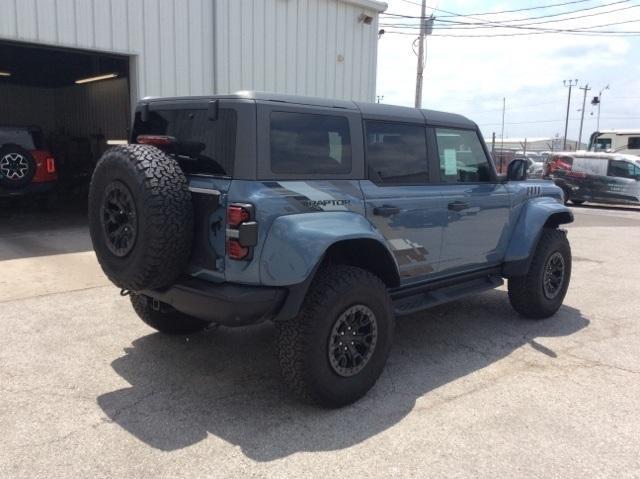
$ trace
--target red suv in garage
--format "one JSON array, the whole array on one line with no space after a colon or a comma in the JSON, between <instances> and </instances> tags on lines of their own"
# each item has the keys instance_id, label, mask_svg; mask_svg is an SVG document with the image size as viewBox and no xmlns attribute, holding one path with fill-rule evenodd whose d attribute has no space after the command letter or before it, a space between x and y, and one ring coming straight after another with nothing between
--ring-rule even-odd
<instances>
[{"instance_id":1,"label":"red suv in garage","mask_svg":"<svg viewBox=\"0 0 640 479\"><path fill-rule=\"evenodd\" d=\"M55 160L49 151L45 150L42 130L37 127L0 126L0 196L13 196L29 194L46 195L52 191L57 177Z\"/></svg>"}]
</instances>

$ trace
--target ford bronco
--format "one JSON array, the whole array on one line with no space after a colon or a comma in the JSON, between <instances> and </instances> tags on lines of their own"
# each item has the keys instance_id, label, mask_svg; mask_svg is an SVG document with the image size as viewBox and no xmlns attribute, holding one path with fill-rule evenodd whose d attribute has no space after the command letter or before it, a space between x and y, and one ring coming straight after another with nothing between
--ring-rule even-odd
<instances>
[{"instance_id":1,"label":"ford bronco","mask_svg":"<svg viewBox=\"0 0 640 479\"><path fill-rule=\"evenodd\" d=\"M270 320L277 324L279 360L285 381L299 397L326 407L338 407L358 400L374 385L386 362L392 344L395 318L502 285L506 277L510 302L519 314L528 318L549 318L562 306L572 272L570 246L561 225L573 221L572 213L563 203L563 191L550 181L526 181L526 163L520 159L510 163L507 177L498 176L476 123L456 114L385 105L260 93L243 92L234 95L181 98L144 99L137 105L130 143L105 152L94 171L89 196L90 231L97 257L106 275L129 296L136 314L150 326L166 334L192 334L212 324L239 326Z\"/></svg>"}]
</instances>

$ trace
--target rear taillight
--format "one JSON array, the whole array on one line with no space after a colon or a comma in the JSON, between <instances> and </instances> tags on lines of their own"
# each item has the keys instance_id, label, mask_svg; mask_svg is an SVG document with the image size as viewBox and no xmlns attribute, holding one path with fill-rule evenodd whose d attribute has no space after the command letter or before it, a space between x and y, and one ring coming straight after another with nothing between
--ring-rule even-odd
<instances>
[{"instance_id":1,"label":"rear taillight","mask_svg":"<svg viewBox=\"0 0 640 479\"><path fill-rule=\"evenodd\" d=\"M234 203L227 206L227 254L230 259L239 260L249 260L252 258L253 248L257 243L257 223L255 220L255 214L253 205L242 203Z\"/></svg>"},{"instance_id":2,"label":"rear taillight","mask_svg":"<svg viewBox=\"0 0 640 479\"><path fill-rule=\"evenodd\" d=\"M251 220L251 213L249 209L242 206L236 205L230 205L227 209L227 222L228 226L233 227L238 227L242 223Z\"/></svg>"},{"instance_id":3,"label":"rear taillight","mask_svg":"<svg viewBox=\"0 0 640 479\"><path fill-rule=\"evenodd\" d=\"M52 174L56 172L55 161L56 160L52 157L47 157L46 160L46 169L47 173Z\"/></svg>"},{"instance_id":4,"label":"rear taillight","mask_svg":"<svg viewBox=\"0 0 640 479\"><path fill-rule=\"evenodd\" d=\"M227 252L228 256L232 259L239 260L243 260L249 256L250 250L248 247L243 247L237 239L227 239Z\"/></svg>"}]
</instances>

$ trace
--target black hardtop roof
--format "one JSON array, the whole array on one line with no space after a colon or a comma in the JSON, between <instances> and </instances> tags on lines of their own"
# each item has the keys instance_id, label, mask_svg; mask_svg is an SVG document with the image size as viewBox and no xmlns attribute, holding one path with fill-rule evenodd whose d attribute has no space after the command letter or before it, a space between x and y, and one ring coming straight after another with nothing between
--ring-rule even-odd
<instances>
[{"instance_id":1,"label":"black hardtop roof","mask_svg":"<svg viewBox=\"0 0 640 479\"><path fill-rule=\"evenodd\" d=\"M425 118L428 124L445 125L453 125L468 128L476 128L476 124L464 116L457 114L426 109L419 110L415 108L393 105L363 102L284 94L252 91L242 91L231 94L204 96L176 97L147 97L139 101L138 105L145 103L181 101L209 101L217 99L238 99L253 100L261 102L278 102L292 104L324 107L355 111L360 111L363 117L367 119L387 119L395 121L416 122L422 122Z\"/></svg>"}]
</instances>

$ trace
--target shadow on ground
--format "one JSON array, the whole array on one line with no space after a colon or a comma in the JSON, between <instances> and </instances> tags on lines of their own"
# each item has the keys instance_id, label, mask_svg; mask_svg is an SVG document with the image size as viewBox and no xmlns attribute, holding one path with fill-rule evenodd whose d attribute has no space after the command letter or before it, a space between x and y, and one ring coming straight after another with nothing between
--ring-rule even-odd
<instances>
[{"instance_id":1,"label":"shadow on ground","mask_svg":"<svg viewBox=\"0 0 640 479\"><path fill-rule=\"evenodd\" d=\"M31 197L0 198L0 261L24 258L89 251L92 247L88 232L87 222L86 199L83 195L71 194L56 194L45 205Z\"/></svg>"},{"instance_id":2,"label":"shadow on ground","mask_svg":"<svg viewBox=\"0 0 640 479\"><path fill-rule=\"evenodd\" d=\"M518 318L511 309L505 291L494 291L431 310L418 316L399 319L394 347L386 369L378 383L366 397L354 405L338 410L323 410L297 403L282 386L274 350L275 329L268 324L251 328L214 330L188 338L173 338L152 334L135 340L122 357L114 360L111 367L132 386L99 396L97 402L109 418L143 442L159 450L172 451L198 443L210 434L239 447L247 457L259 461L271 461L294 453L344 449L363 441L395 425L412 410L418 398L431 394L439 387L488 366L527 344L551 360L557 356L555 352L537 342L536 338L568 336L584 328L590 323L578 310L564 306L555 317L545 321L528 321Z\"/></svg>"}]
</instances>

